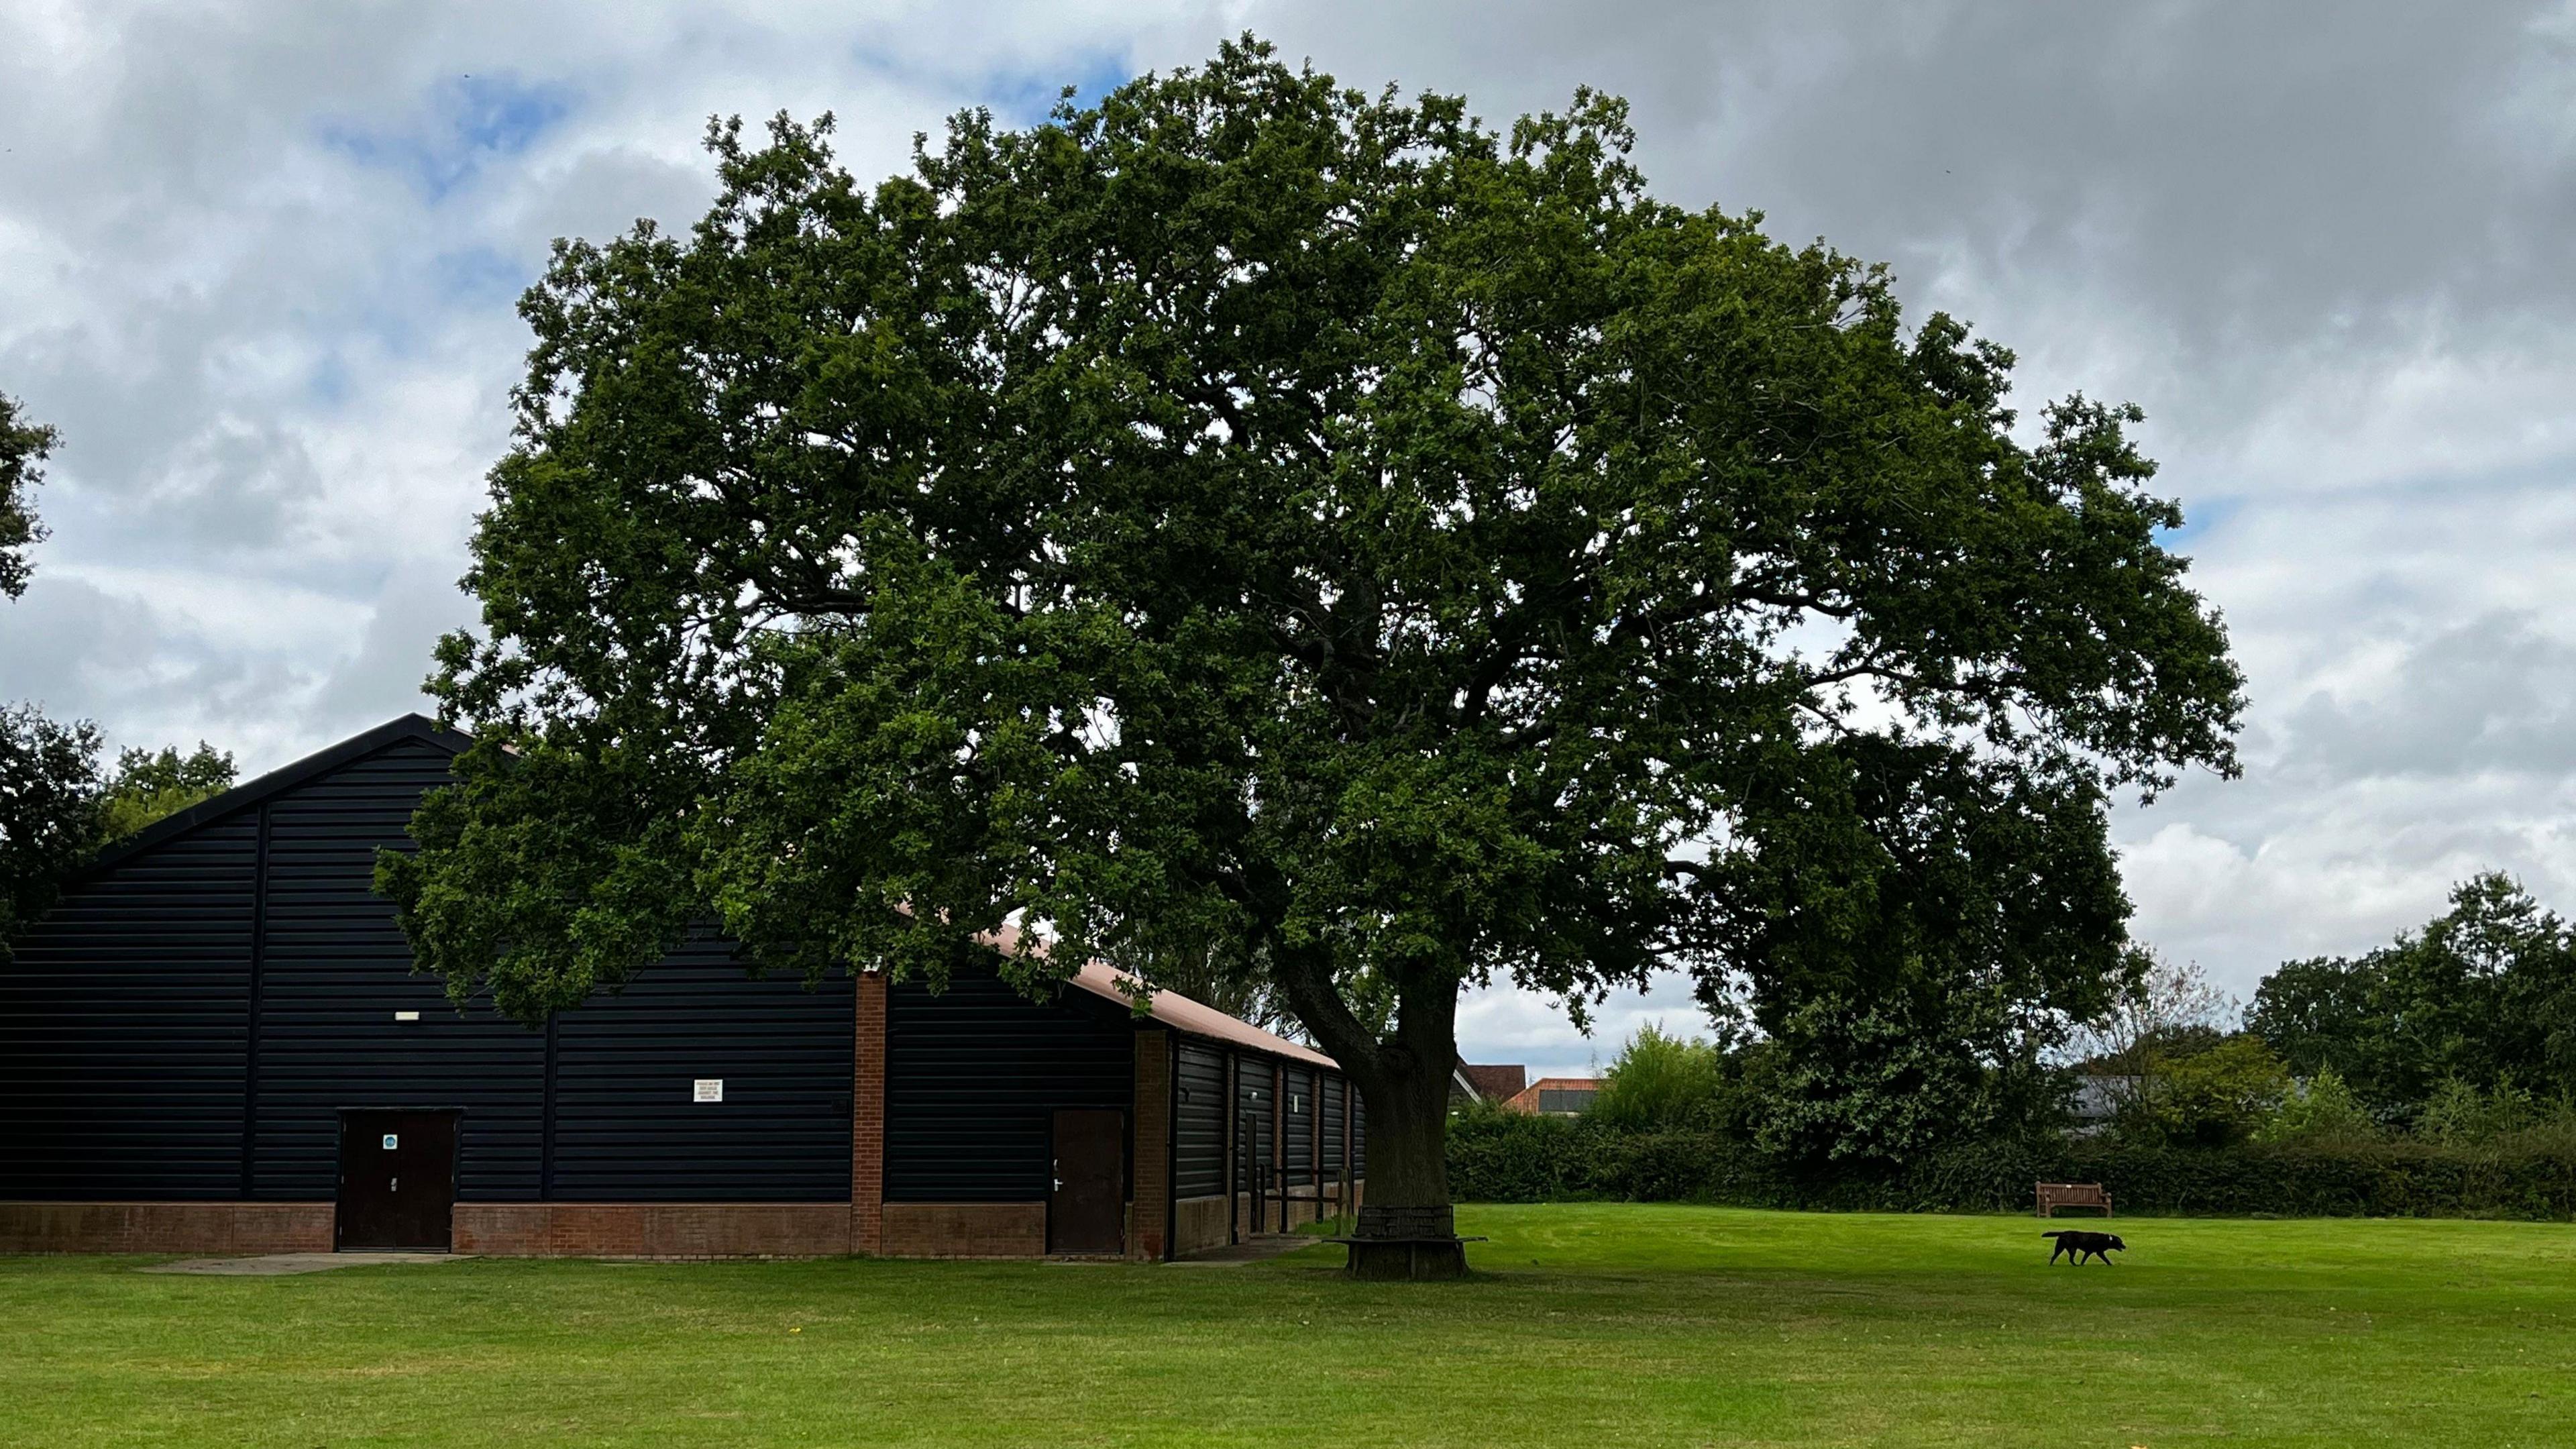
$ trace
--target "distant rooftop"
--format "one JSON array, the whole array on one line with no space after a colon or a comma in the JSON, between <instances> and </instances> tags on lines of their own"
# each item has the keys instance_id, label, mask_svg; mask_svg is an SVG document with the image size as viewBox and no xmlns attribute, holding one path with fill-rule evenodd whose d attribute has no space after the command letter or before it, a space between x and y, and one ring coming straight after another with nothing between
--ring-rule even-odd
<instances>
[{"instance_id":1,"label":"distant rooftop","mask_svg":"<svg viewBox=\"0 0 2576 1449\"><path fill-rule=\"evenodd\" d=\"M1546 1077L1532 1084L1502 1104L1506 1110L1537 1115L1577 1115L1591 1109L1603 1085L1601 1078Z\"/></svg>"},{"instance_id":2,"label":"distant rooftop","mask_svg":"<svg viewBox=\"0 0 2576 1449\"><path fill-rule=\"evenodd\" d=\"M1473 1064L1461 1062L1457 1069L1460 1078L1479 1100L1503 1102L1519 1094L1528 1084L1526 1067L1521 1064Z\"/></svg>"}]
</instances>

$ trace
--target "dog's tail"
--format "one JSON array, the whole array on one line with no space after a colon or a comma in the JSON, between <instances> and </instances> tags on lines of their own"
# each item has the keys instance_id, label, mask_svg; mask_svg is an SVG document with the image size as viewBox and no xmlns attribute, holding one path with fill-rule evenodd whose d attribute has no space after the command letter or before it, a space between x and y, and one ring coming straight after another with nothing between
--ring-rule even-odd
<instances>
[{"instance_id":1,"label":"dog's tail","mask_svg":"<svg viewBox=\"0 0 2576 1449\"><path fill-rule=\"evenodd\" d=\"M2063 1236L2063 1230L2043 1232L2040 1236L2044 1238L2053 1239L2058 1238Z\"/></svg>"}]
</instances>

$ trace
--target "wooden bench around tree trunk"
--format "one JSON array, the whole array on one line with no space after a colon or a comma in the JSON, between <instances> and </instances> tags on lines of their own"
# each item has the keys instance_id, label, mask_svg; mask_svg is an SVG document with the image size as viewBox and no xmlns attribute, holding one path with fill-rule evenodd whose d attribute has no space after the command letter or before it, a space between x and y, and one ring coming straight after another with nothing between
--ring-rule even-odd
<instances>
[{"instance_id":1,"label":"wooden bench around tree trunk","mask_svg":"<svg viewBox=\"0 0 2576 1449\"><path fill-rule=\"evenodd\" d=\"M2058 1209L2066 1207L2098 1208L2105 1217L2112 1215L2111 1195L2101 1184L2059 1183L2040 1182L2036 1185L2037 1215L2044 1218L2053 1217Z\"/></svg>"}]
</instances>

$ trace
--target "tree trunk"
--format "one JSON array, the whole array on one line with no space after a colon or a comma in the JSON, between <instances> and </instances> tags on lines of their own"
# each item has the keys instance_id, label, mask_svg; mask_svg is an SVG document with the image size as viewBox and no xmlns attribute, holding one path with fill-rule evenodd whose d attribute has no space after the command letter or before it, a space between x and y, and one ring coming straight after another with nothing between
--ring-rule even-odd
<instances>
[{"instance_id":1,"label":"tree trunk","mask_svg":"<svg viewBox=\"0 0 2576 1449\"><path fill-rule=\"evenodd\" d=\"M1432 1279L1463 1277L1468 1269L1458 1240L1446 1171L1445 1147L1450 1086L1456 1063L1455 1016L1460 984L1456 977L1427 972L1399 984L1396 1030L1390 1039L1379 1042L1352 1014L1333 988L1329 957L1284 949L1274 952L1278 982L1292 1010L1341 1066L1365 1105L1368 1159L1350 1251L1350 1271L1354 1277Z\"/></svg>"},{"instance_id":2,"label":"tree trunk","mask_svg":"<svg viewBox=\"0 0 2576 1449\"><path fill-rule=\"evenodd\" d=\"M1350 1271L1357 1278L1456 1279L1467 1272L1462 1245L1457 1242L1445 1160L1450 1069L1446 1061L1436 1067L1409 1052L1384 1053L1379 1071L1354 1077L1367 1108L1368 1170L1351 1248Z\"/></svg>"}]
</instances>

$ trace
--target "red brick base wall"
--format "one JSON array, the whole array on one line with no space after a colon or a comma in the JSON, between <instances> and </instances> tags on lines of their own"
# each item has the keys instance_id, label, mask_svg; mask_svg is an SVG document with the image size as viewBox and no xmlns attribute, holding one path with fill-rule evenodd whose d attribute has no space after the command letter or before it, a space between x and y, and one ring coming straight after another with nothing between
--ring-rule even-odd
<instances>
[{"instance_id":1,"label":"red brick base wall","mask_svg":"<svg viewBox=\"0 0 2576 1449\"><path fill-rule=\"evenodd\" d=\"M509 1203L456 1203L451 1241L456 1252L503 1256L560 1256L681 1258L838 1256L850 1252L852 1208L842 1203L727 1204Z\"/></svg>"},{"instance_id":2,"label":"red brick base wall","mask_svg":"<svg viewBox=\"0 0 2576 1449\"><path fill-rule=\"evenodd\" d=\"M882 1252L889 1257L953 1258L1043 1257L1046 1247L1046 1207L1044 1203L966 1204L886 1203L882 1210Z\"/></svg>"},{"instance_id":3,"label":"red brick base wall","mask_svg":"<svg viewBox=\"0 0 2576 1449\"><path fill-rule=\"evenodd\" d=\"M0 1202L0 1253L85 1253L256 1254L288 1252L328 1252L334 1249L335 1205L329 1202Z\"/></svg>"},{"instance_id":4,"label":"red brick base wall","mask_svg":"<svg viewBox=\"0 0 2576 1449\"><path fill-rule=\"evenodd\" d=\"M452 1247L455 1252L497 1256L692 1258L840 1256L856 1250L853 1208L841 1203L669 1204L463 1202L453 1206ZM0 1202L0 1254L61 1253L224 1255L333 1251L335 1208L330 1202L269 1203L181 1202L110 1203ZM1046 1252L1046 1204L885 1204L880 1252L887 1256L925 1258L1031 1258ZM1175 1251L1186 1252L1226 1241L1225 1197L1183 1201ZM1130 1244L1147 1236L1131 1204ZM1298 1221L1311 1220L1311 1205L1299 1204Z\"/></svg>"}]
</instances>

